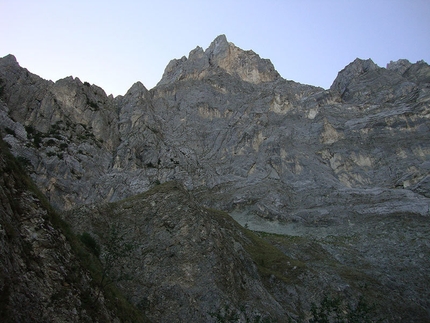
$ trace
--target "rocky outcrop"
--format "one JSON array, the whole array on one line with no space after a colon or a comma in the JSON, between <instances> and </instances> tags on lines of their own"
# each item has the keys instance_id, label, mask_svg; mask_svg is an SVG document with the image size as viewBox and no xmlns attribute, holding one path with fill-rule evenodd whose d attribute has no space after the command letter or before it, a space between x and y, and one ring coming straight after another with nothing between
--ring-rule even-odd
<instances>
[{"instance_id":1,"label":"rocky outcrop","mask_svg":"<svg viewBox=\"0 0 430 323\"><path fill-rule=\"evenodd\" d=\"M416 94L426 88L429 81L429 66L424 62L419 62L412 64L406 60L401 60L387 64L387 68L382 68L376 65L371 59L363 60L357 58L342 70L338 74L330 89L340 94L343 100L347 102L362 104L367 103L372 104L395 103L399 104L401 100L405 103L412 103L416 98Z\"/></svg>"},{"instance_id":2,"label":"rocky outcrop","mask_svg":"<svg viewBox=\"0 0 430 323\"><path fill-rule=\"evenodd\" d=\"M228 42L225 35L219 35L204 52L200 46L191 51L188 58L174 59L168 64L161 80L158 85L166 85L180 80L189 79L202 79L212 74L216 74L222 71L235 77L239 77L243 81L255 84L266 82L272 82L280 77L270 60L262 59L255 53L251 50L245 51L237 47L232 43Z\"/></svg>"},{"instance_id":3,"label":"rocky outcrop","mask_svg":"<svg viewBox=\"0 0 430 323\"><path fill-rule=\"evenodd\" d=\"M227 210L245 208L264 217L313 221L314 217L332 213L343 214L345 199L362 212L372 209L371 205L365 206L374 187L394 193L392 201L411 201L401 205L405 208L425 215L428 202L420 197L428 197L428 145L425 139L428 128L428 90L425 82L428 66L424 63L411 64L401 63L404 68L380 68L371 61L356 60L339 73L330 91L286 81L271 72L272 67L252 53L240 50L220 35L206 51L196 50L176 68L170 63L160 84L150 92L137 82L124 97L110 98L97 87L69 78L54 83L41 81L18 66L15 60L9 57L2 60L3 99L2 114L4 127L10 129L5 138L12 146L14 154L28 159L33 178L56 207L69 210L76 204L118 200L146 190L156 183L176 179L194 190L205 204ZM235 64L241 56L246 57L244 67L257 70L270 77L261 76L262 82L247 82ZM25 109L30 103L17 104L18 97L30 97L34 88L42 89L40 102ZM392 202L393 213L399 211L397 204ZM410 191L419 194L411 200ZM17 96L17 78L21 95Z\"/></svg>"},{"instance_id":4,"label":"rocky outcrop","mask_svg":"<svg viewBox=\"0 0 430 323\"><path fill-rule=\"evenodd\" d=\"M4 139L11 145L14 154L28 160L29 170L37 184L55 207L70 208L78 201L82 201L84 196L93 200L99 193L96 187L87 186L89 181L106 173L112 162L114 150L119 144L118 124L116 107L112 97L107 97L101 88L70 77L60 80L55 83L42 80L19 66L14 57L9 56L0 61L0 79L2 90L2 101L0 107L3 127L7 128L9 136Z\"/></svg>"}]
</instances>

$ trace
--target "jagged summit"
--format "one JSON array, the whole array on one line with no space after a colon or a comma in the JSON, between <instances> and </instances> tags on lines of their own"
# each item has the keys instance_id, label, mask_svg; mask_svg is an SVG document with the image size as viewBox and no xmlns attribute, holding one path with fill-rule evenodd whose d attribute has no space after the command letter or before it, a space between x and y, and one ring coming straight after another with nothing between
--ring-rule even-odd
<instances>
[{"instance_id":1,"label":"jagged summit","mask_svg":"<svg viewBox=\"0 0 430 323\"><path fill-rule=\"evenodd\" d=\"M409 60L405 59L400 59L396 61L390 61L390 63L388 63L386 67L388 70L392 70L395 71L400 74L403 74L412 64Z\"/></svg>"},{"instance_id":2,"label":"jagged summit","mask_svg":"<svg viewBox=\"0 0 430 323\"><path fill-rule=\"evenodd\" d=\"M276 80L279 76L270 60L261 58L251 50L246 51L241 49L228 41L225 35L220 35L215 39L205 51L198 46L190 52L188 58L174 59L168 64L161 80L157 85L162 85L169 84L175 81L185 79L200 79L221 69L233 76L238 77L242 80L248 82L255 84Z\"/></svg>"},{"instance_id":3,"label":"jagged summit","mask_svg":"<svg viewBox=\"0 0 430 323\"><path fill-rule=\"evenodd\" d=\"M18 64L17 60L15 56L11 54L9 54L0 59L0 63L3 65Z\"/></svg>"},{"instance_id":4,"label":"jagged summit","mask_svg":"<svg viewBox=\"0 0 430 323\"><path fill-rule=\"evenodd\" d=\"M234 46L234 44L227 41L227 39L225 35L218 35L220 36L216 37L206 51L214 57L218 57L222 58L223 56L225 57L228 52L230 48L230 46Z\"/></svg>"},{"instance_id":5,"label":"jagged summit","mask_svg":"<svg viewBox=\"0 0 430 323\"><path fill-rule=\"evenodd\" d=\"M363 60L357 57L354 61L347 65L344 69L339 72L330 89L336 91L340 93L344 93L346 89L348 84L355 78L367 72L381 68L370 59Z\"/></svg>"},{"instance_id":6,"label":"jagged summit","mask_svg":"<svg viewBox=\"0 0 430 323\"><path fill-rule=\"evenodd\" d=\"M128 91L127 90L126 96L128 95L132 95L134 93L147 93L148 91L146 87L139 81L137 83L136 81Z\"/></svg>"},{"instance_id":7,"label":"jagged summit","mask_svg":"<svg viewBox=\"0 0 430 323\"><path fill-rule=\"evenodd\" d=\"M418 85L430 82L430 68L428 64L423 61L413 64L403 58L395 62L391 61L386 68L381 67L376 64L370 59L365 60L357 58L343 69L339 72L330 89L332 91L339 94L345 102L363 102L370 103L391 102L401 97L407 98L414 90Z\"/></svg>"}]
</instances>

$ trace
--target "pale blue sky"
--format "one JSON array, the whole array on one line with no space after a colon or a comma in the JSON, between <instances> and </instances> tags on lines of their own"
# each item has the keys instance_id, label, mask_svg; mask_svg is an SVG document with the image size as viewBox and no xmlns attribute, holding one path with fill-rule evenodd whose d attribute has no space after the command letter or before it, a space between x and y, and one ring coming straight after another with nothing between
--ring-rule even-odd
<instances>
[{"instance_id":1,"label":"pale blue sky","mask_svg":"<svg viewBox=\"0 0 430 323\"><path fill-rule=\"evenodd\" d=\"M263 58L270 59L280 74L287 79L328 88L340 70L357 57L373 59L376 64L383 67L391 60L405 58L413 62L422 59L430 63L430 0L314 0L208 1L186 0L181 1L155 0L150 1L46 0L0 0L0 58L10 53L15 55L20 65L47 79L56 80L70 75L100 86L109 94L123 94L137 81L141 81L149 90L160 80L165 67L171 59L186 56L197 46L207 48L215 37L224 33L230 42L245 50L252 49Z\"/></svg>"}]
</instances>

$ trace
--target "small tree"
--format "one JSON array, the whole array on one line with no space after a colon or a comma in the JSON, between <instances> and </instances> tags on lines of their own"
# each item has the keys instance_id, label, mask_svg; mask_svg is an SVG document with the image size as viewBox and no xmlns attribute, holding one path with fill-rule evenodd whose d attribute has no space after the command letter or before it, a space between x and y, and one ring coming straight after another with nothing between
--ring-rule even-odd
<instances>
[{"instance_id":1,"label":"small tree","mask_svg":"<svg viewBox=\"0 0 430 323\"><path fill-rule=\"evenodd\" d=\"M110 225L109 234L100 254L100 259L102 266L102 271L99 284L100 288L95 301L99 298L101 291L111 284L126 280L131 280L132 278L131 274L123 267L117 268L120 260L130 256L134 248L133 244L126 242L125 238L126 234L125 233L121 234L119 231L118 224Z\"/></svg>"},{"instance_id":2,"label":"small tree","mask_svg":"<svg viewBox=\"0 0 430 323\"><path fill-rule=\"evenodd\" d=\"M313 317L310 321L310 323L320 323L341 322L345 322L343 319L343 313L341 309L341 302L339 298L334 298L326 295L322 301L320 306L316 306L315 304L312 304L311 311Z\"/></svg>"},{"instance_id":3,"label":"small tree","mask_svg":"<svg viewBox=\"0 0 430 323\"><path fill-rule=\"evenodd\" d=\"M346 305L346 301L337 297L325 296L321 302L320 307L312 303L311 311L312 317L309 322L312 323L329 323L333 322L340 323L364 323L381 322L383 319L378 319L375 310L375 306L367 304L363 297L360 297L356 306Z\"/></svg>"},{"instance_id":4,"label":"small tree","mask_svg":"<svg viewBox=\"0 0 430 323\"><path fill-rule=\"evenodd\" d=\"M100 255L100 248L96 241L88 232L83 232L79 237L79 238L84 245L97 257L101 256Z\"/></svg>"}]
</instances>

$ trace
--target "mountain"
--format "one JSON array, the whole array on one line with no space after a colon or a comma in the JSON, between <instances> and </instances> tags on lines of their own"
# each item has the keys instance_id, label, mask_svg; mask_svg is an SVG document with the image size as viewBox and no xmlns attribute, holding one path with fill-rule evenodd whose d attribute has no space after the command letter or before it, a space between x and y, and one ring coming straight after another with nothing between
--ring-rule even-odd
<instances>
[{"instance_id":1,"label":"mountain","mask_svg":"<svg viewBox=\"0 0 430 323\"><path fill-rule=\"evenodd\" d=\"M130 300L155 321L192 320L207 321L212 313L227 307L244 320L259 316L281 321L286 317L296 320L309 318L312 302L319 303L327 290L342 295L356 303L360 295L381 303L382 313L389 321L430 321L428 286L430 183L429 98L430 66L424 62L411 63L405 60L390 63L384 69L370 60L357 59L340 71L329 90L286 80L279 75L270 61L237 47L221 35L205 50L197 46L187 57L171 60L156 88L148 90L139 81L123 96L108 96L101 88L71 77L54 82L44 80L21 67L12 55L0 59L0 124L4 140L54 208L59 210L78 234L90 233L103 248L107 248L106 234L113 219L122 219L121 232L136 243L141 253L130 258L134 269L143 264L131 284L124 282L119 284ZM262 266L253 246L264 243L280 252L280 265ZM248 230L238 227L225 213L221 222L214 209L225 211L245 228L262 231L249 246ZM213 229L202 244L187 244L209 227ZM298 280L286 278L292 270L288 263L301 270ZM248 284L243 293L236 290L241 284L237 274ZM235 264L237 275L222 266L227 263ZM157 217L157 208L159 204L167 225ZM204 246L221 244L221 248L210 251ZM169 313L161 311L163 302L171 308ZM186 224L171 226L167 223L181 220ZM190 282L180 275L190 275Z\"/></svg>"}]
</instances>

